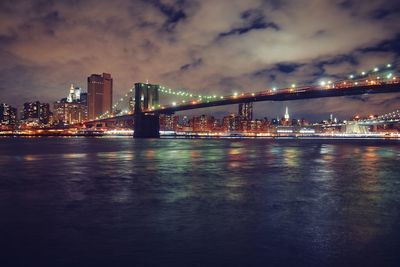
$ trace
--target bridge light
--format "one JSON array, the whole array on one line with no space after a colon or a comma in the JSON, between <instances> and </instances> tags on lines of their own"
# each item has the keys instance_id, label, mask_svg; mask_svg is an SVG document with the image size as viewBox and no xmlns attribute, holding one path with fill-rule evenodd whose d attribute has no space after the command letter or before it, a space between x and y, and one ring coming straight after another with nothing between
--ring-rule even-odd
<instances>
[{"instance_id":1,"label":"bridge light","mask_svg":"<svg viewBox=\"0 0 400 267\"><path fill-rule=\"evenodd\" d=\"M392 73L390 73L387 75L387 79L390 79L392 75Z\"/></svg>"},{"instance_id":2,"label":"bridge light","mask_svg":"<svg viewBox=\"0 0 400 267\"><path fill-rule=\"evenodd\" d=\"M123 98L121 98L120 101L123 101Z\"/></svg>"},{"instance_id":3,"label":"bridge light","mask_svg":"<svg viewBox=\"0 0 400 267\"><path fill-rule=\"evenodd\" d=\"M350 75L349 78L352 79L354 78L354 75Z\"/></svg>"},{"instance_id":4,"label":"bridge light","mask_svg":"<svg viewBox=\"0 0 400 267\"><path fill-rule=\"evenodd\" d=\"M176 102L172 102L172 106L176 106Z\"/></svg>"},{"instance_id":5,"label":"bridge light","mask_svg":"<svg viewBox=\"0 0 400 267\"><path fill-rule=\"evenodd\" d=\"M292 84L291 87L294 88L296 87L296 84Z\"/></svg>"},{"instance_id":6,"label":"bridge light","mask_svg":"<svg viewBox=\"0 0 400 267\"><path fill-rule=\"evenodd\" d=\"M214 95L213 98L216 98L218 96Z\"/></svg>"},{"instance_id":7,"label":"bridge light","mask_svg":"<svg viewBox=\"0 0 400 267\"><path fill-rule=\"evenodd\" d=\"M375 67L373 71L375 72L379 71L379 68Z\"/></svg>"},{"instance_id":8,"label":"bridge light","mask_svg":"<svg viewBox=\"0 0 400 267\"><path fill-rule=\"evenodd\" d=\"M332 82L333 81L328 81L328 84L331 84Z\"/></svg>"},{"instance_id":9,"label":"bridge light","mask_svg":"<svg viewBox=\"0 0 400 267\"><path fill-rule=\"evenodd\" d=\"M325 86L326 84L326 82L325 81L321 81L320 84L321 86Z\"/></svg>"},{"instance_id":10,"label":"bridge light","mask_svg":"<svg viewBox=\"0 0 400 267\"><path fill-rule=\"evenodd\" d=\"M361 75L366 75L366 72L362 71L364 72L361 72Z\"/></svg>"},{"instance_id":11,"label":"bridge light","mask_svg":"<svg viewBox=\"0 0 400 267\"><path fill-rule=\"evenodd\" d=\"M250 94L253 96L255 96L255 93Z\"/></svg>"},{"instance_id":12,"label":"bridge light","mask_svg":"<svg viewBox=\"0 0 400 267\"><path fill-rule=\"evenodd\" d=\"M358 85L358 82L355 82L355 85Z\"/></svg>"},{"instance_id":13,"label":"bridge light","mask_svg":"<svg viewBox=\"0 0 400 267\"><path fill-rule=\"evenodd\" d=\"M274 91L276 91L278 89L275 87L271 89Z\"/></svg>"},{"instance_id":14,"label":"bridge light","mask_svg":"<svg viewBox=\"0 0 400 267\"><path fill-rule=\"evenodd\" d=\"M391 64L387 64L387 68L391 68L393 66Z\"/></svg>"},{"instance_id":15,"label":"bridge light","mask_svg":"<svg viewBox=\"0 0 400 267\"><path fill-rule=\"evenodd\" d=\"M193 97L192 93L191 95L190 93L190 97Z\"/></svg>"}]
</instances>

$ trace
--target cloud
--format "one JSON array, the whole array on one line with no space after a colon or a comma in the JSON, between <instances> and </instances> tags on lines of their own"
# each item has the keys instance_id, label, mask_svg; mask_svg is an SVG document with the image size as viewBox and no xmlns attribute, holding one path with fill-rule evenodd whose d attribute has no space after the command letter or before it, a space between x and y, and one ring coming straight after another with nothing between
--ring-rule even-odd
<instances>
[{"instance_id":1,"label":"cloud","mask_svg":"<svg viewBox=\"0 0 400 267\"><path fill-rule=\"evenodd\" d=\"M194 92L228 94L236 90L260 90L271 86L284 87L291 83L302 84L315 82L322 78L334 78L368 69L377 64L392 62L399 58L399 9L394 1L379 0L367 3L359 0L338 1L234 0L195 0L107 1L103 0L69 1L16 1L6 0L0 2L0 54L2 61L0 68L1 93L1 100L15 104L36 99L52 102L65 96L70 83L76 83L85 88L87 76L93 73L109 72L114 76L115 95L117 99L136 82L148 80L173 87L186 88ZM332 99L292 102L293 108L304 114L312 113L315 109L337 111L344 116L354 113L356 108L380 111L385 108L390 109L396 105L395 101L384 102L387 96L377 96L370 99L365 103L354 105L355 99ZM257 104L258 114L276 113L277 105ZM347 106L338 108L339 103ZM312 108L306 103L314 103Z\"/></svg>"}]
</instances>

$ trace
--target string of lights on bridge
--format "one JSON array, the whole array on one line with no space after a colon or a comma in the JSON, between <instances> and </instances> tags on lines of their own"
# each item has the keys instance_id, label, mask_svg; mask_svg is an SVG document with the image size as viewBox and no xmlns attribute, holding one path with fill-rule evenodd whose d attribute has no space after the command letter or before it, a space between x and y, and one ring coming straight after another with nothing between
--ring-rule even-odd
<instances>
[{"instance_id":1,"label":"string of lights on bridge","mask_svg":"<svg viewBox=\"0 0 400 267\"><path fill-rule=\"evenodd\" d=\"M329 89L334 88L339 84L343 85L350 84L357 86L361 84L374 85L381 81L386 80L396 81L398 78L392 72L394 69L392 64L387 64L387 65L376 67L369 71L365 71L355 74L349 74L345 79L333 81L324 79L320 80L319 85L322 89ZM155 107L151 107L152 110L162 109L169 106L183 105L188 104L207 103L213 101L223 100L227 98L234 98L246 95L245 94L236 92L229 96L213 95L204 95L198 94L184 90L178 90L165 86L160 85L158 89L159 93L166 95L179 97L184 99L179 102L175 101L167 105L158 105ZM130 114L129 108L121 108L121 105L127 101L133 101L133 95L134 89L132 88L112 106L113 112L107 111L96 119L102 119L120 115L126 115ZM273 92L278 92L281 90L293 90L300 87L293 83L289 87L281 88L274 87L266 90ZM254 96L256 93L249 93ZM384 72L383 76L380 74Z\"/></svg>"}]
</instances>

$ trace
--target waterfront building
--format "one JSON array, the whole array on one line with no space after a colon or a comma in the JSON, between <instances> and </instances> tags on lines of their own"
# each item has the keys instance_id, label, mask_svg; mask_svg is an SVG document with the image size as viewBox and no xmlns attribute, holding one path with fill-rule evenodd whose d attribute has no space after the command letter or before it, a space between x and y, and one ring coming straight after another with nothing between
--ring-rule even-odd
<instances>
[{"instance_id":1,"label":"waterfront building","mask_svg":"<svg viewBox=\"0 0 400 267\"><path fill-rule=\"evenodd\" d=\"M88 119L93 120L103 114L107 112L112 113L112 108L113 86L113 80L110 73L103 73L102 75L98 74L93 74L87 78L88 84Z\"/></svg>"},{"instance_id":2,"label":"waterfront building","mask_svg":"<svg viewBox=\"0 0 400 267\"><path fill-rule=\"evenodd\" d=\"M190 124L191 124L193 131L202 132L206 132L213 131L214 129L215 121L216 121L214 117L212 116L206 115L202 114L204 115L193 117Z\"/></svg>"},{"instance_id":3,"label":"waterfront building","mask_svg":"<svg viewBox=\"0 0 400 267\"><path fill-rule=\"evenodd\" d=\"M179 117L179 116L165 114L161 114L160 117L160 130L163 131L176 131L178 125Z\"/></svg>"},{"instance_id":4,"label":"waterfront building","mask_svg":"<svg viewBox=\"0 0 400 267\"><path fill-rule=\"evenodd\" d=\"M240 103L239 106L239 111L238 113L240 117L241 115L242 120L247 121L249 121L253 120L253 103L251 102L247 103Z\"/></svg>"},{"instance_id":5,"label":"waterfront building","mask_svg":"<svg viewBox=\"0 0 400 267\"><path fill-rule=\"evenodd\" d=\"M32 102L28 102L24 103L23 107L22 116L22 122L27 125L34 126L45 125L49 124L52 114L50 110L50 105L47 103L40 103L39 101L36 101Z\"/></svg>"},{"instance_id":6,"label":"waterfront building","mask_svg":"<svg viewBox=\"0 0 400 267\"><path fill-rule=\"evenodd\" d=\"M48 103L40 103L39 108L39 123L43 125L45 125L49 124L52 114L50 110L50 104Z\"/></svg>"},{"instance_id":7,"label":"waterfront building","mask_svg":"<svg viewBox=\"0 0 400 267\"><path fill-rule=\"evenodd\" d=\"M233 114L228 115L230 116L225 116L223 119L223 127L224 131L229 131L227 132L236 131L240 131L241 129L241 118L239 115Z\"/></svg>"},{"instance_id":8,"label":"waterfront building","mask_svg":"<svg viewBox=\"0 0 400 267\"><path fill-rule=\"evenodd\" d=\"M87 93L84 93L80 87L75 87L71 85L68 96L67 97L55 102L53 105L54 115L54 122L57 124L72 124L81 123L86 120L88 115L87 108Z\"/></svg>"},{"instance_id":9,"label":"waterfront building","mask_svg":"<svg viewBox=\"0 0 400 267\"><path fill-rule=\"evenodd\" d=\"M134 112L134 110L135 100L133 96L131 96L130 98L129 96L128 107L129 114L133 114Z\"/></svg>"},{"instance_id":10,"label":"waterfront building","mask_svg":"<svg viewBox=\"0 0 400 267\"><path fill-rule=\"evenodd\" d=\"M4 103L0 103L0 127L3 128L11 128L15 126L17 121L17 108L16 108Z\"/></svg>"},{"instance_id":11,"label":"waterfront building","mask_svg":"<svg viewBox=\"0 0 400 267\"><path fill-rule=\"evenodd\" d=\"M288 122L289 122L290 117L288 107L286 107L284 118L285 121Z\"/></svg>"}]
</instances>

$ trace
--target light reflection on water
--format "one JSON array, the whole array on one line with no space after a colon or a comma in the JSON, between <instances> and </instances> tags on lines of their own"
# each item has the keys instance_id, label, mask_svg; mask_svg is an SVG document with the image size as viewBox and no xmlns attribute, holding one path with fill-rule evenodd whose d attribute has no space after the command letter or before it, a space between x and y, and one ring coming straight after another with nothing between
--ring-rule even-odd
<instances>
[{"instance_id":1,"label":"light reflection on water","mask_svg":"<svg viewBox=\"0 0 400 267\"><path fill-rule=\"evenodd\" d=\"M43 261L54 261L59 264L74 265L79 261L109 265L132 263L155 266L178 265L289 265L305 266L316 265L378 265L395 266L399 259L396 247L400 246L400 163L400 146L395 142L372 141L284 140L134 140L130 138L67 138L35 139L0 139L0 212L1 240L18 240L5 248L6 254L22 264L38 257ZM38 252L45 248L49 253L47 257ZM17 250L23 257L16 257Z\"/></svg>"}]
</instances>

